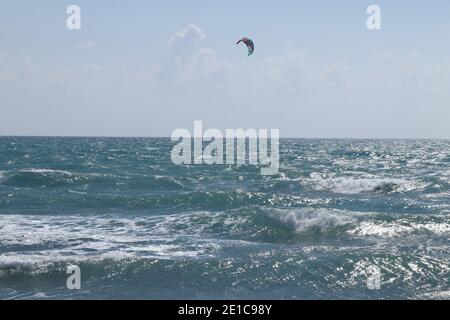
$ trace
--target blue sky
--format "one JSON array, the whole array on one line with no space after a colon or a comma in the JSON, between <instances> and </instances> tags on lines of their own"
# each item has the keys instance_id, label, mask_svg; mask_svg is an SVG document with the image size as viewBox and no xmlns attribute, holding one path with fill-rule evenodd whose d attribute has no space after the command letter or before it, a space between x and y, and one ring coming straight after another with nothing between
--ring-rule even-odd
<instances>
[{"instance_id":1,"label":"blue sky","mask_svg":"<svg viewBox=\"0 0 450 320\"><path fill-rule=\"evenodd\" d=\"M195 120L204 120L204 127L227 128L279 128L282 136L297 137L450 138L450 47L448 39L450 28L450 1L421 2L399 1L251 1L57 1L45 0L34 1L1 1L0 18L0 135L46 135L169 136L174 129L181 127L191 129ZM372 4L380 5L382 17L382 31L369 31L366 27L366 7ZM80 5L82 12L82 30L72 31L66 29L66 9L71 4ZM245 48L234 46L242 36L252 37L256 46L255 54L247 58Z\"/></svg>"}]
</instances>

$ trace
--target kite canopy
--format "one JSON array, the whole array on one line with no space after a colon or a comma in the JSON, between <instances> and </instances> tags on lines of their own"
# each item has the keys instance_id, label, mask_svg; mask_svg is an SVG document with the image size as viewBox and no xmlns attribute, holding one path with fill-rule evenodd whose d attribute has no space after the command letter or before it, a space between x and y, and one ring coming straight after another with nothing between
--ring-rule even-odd
<instances>
[{"instance_id":1,"label":"kite canopy","mask_svg":"<svg viewBox=\"0 0 450 320\"><path fill-rule=\"evenodd\" d=\"M247 38L242 38L242 39L238 41L236 45L240 44L242 42L247 45L248 51L248 56L252 55L254 51L254 44L252 40Z\"/></svg>"}]
</instances>

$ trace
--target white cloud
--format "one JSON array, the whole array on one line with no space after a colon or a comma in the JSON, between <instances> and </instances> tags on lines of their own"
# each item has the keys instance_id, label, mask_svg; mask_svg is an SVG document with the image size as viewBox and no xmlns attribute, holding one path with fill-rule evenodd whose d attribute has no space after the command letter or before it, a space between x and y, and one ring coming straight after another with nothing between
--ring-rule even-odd
<instances>
[{"instance_id":1,"label":"white cloud","mask_svg":"<svg viewBox=\"0 0 450 320\"><path fill-rule=\"evenodd\" d=\"M169 40L170 55L174 57L178 57L180 59L191 59L194 54L199 50L199 46L202 40L206 39L206 35L204 31L194 24L190 24L180 31L176 32Z\"/></svg>"},{"instance_id":2,"label":"white cloud","mask_svg":"<svg viewBox=\"0 0 450 320\"><path fill-rule=\"evenodd\" d=\"M218 58L214 50L210 48L202 48L198 45L207 35L196 25L191 25L176 34L169 40L171 52L169 59L162 67L160 73L164 86L174 86L178 89L191 89L197 87L201 90L212 90L219 89L222 93L246 96L250 91L261 94L288 93L299 95L303 90L325 86L340 86L344 84L345 74L348 68L346 64L337 62L332 64L323 66L309 61L305 52L302 48L296 47L292 42L286 42L283 49L279 55L261 59L246 59L239 62L232 62Z\"/></svg>"},{"instance_id":3,"label":"white cloud","mask_svg":"<svg viewBox=\"0 0 450 320\"><path fill-rule=\"evenodd\" d=\"M186 26L183 30L176 32L173 36L169 41L169 46L173 46L180 42L189 41L197 41L202 40L206 38L206 34L197 26L193 24L189 24L191 25Z\"/></svg>"}]
</instances>

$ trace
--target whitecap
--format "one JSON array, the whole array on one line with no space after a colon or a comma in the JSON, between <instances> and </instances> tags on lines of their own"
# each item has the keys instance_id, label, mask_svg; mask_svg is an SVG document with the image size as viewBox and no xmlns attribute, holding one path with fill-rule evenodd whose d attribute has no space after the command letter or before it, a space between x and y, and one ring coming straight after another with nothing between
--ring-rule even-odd
<instances>
[{"instance_id":1,"label":"whitecap","mask_svg":"<svg viewBox=\"0 0 450 320\"><path fill-rule=\"evenodd\" d=\"M409 192L418 189L422 189L425 185L420 183L407 181L402 179L388 178L370 178L348 177L340 177L324 178L318 174L312 174L311 179L314 189L319 191L328 190L335 193L346 194L355 194L373 192L385 193L394 192Z\"/></svg>"},{"instance_id":2,"label":"whitecap","mask_svg":"<svg viewBox=\"0 0 450 320\"><path fill-rule=\"evenodd\" d=\"M273 210L269 215L277 219L281 222L294 228L298 233L319 229L322 233L334 228L351 224L356 222L359 216L365 215L364 213L320 208L318 209L305 208L301 209L297 209L289 210L285 209Z\"/></svg>"},{"instance_id":3,"label":"whitecap","mask_svg":"<svg viewBox=\"0 0 450 320\"><path fill-rule=\"evenodd\" d=\"M67 171L50 169L45 169L32 168L28 169L22 169L18 171L20 172L25 173L29 173L46 174L59 174L68 175L72 175L73 173Z\"/></svg>"}]
</instances>

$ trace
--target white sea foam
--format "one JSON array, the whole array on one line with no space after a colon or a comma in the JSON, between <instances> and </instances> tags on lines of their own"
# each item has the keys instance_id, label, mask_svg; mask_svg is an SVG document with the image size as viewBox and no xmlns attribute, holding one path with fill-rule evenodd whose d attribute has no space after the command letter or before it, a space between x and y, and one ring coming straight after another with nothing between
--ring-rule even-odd
<instances>
[{"instance_id":1,"label":"white sea foam","mask_svg":"<svg viewBox=\"0 0 450 320\"><path fill-rule=\"evenodd\" d=\"M215 223L213 213L197 213L169 216L131 217L105 216L46 216L24 215L0 215L0 245L11 247L11 251L4 253L0 255L0 265L17 263L26 264L80 260L86 260L121 259L139 257L162 259L172 259L182 257L206 257L211 256L223 246L238 244L243 246L243 241L235 240L213 240L198 236L205 225L198 224L199 228L196 229L196 221L205 217L211 217L211 224Z\"/></svg>"},{"instance_id":2,"label":"white sea foam","mask_svg":"<svg viewBox=\"0 0 450 320\"><path fill-rule=\"evenodd\" d=\"M25 173L30 173L47 174L57 174L68 175L72 175L73 173L66 171L61 170L45 169L29 168L31 169L23 169L19 170L20 172Z\"/></svg>"},{"instance_id":3,"label":"white sea foam","mask_svg":"<svg viewBox=\"0 0 450 320\"><path fill-rule=\"evenodd\" d=\"M353 223L357 221L358 216L364 215L363 213L328 209L311 209L306 208L302 209L295 209L291 210L281 209L272 211L271 216L288 225L294 227L297 232L302 232L320 229L321 232L326 232L327 230Z\"/></svg>"},{"instance_id":4,"label":"white sea foam","mask_svg":"<svg viewBox=\"0 0 450 320\"><path fill-rule=\"evenodd\" d=\"M355 228L348 231L349 234L361 236L397 237L402 237L409 234L420 232L429 232L438 235L443 235L450 232L450 222L430 222L422 223L409 221L405 219L400 219L392 222L382 221L366 221L362 222Z\"/></svg>"},{"instance_id":5,"label":"white sea foam","mask_svg":"<svg viewBox=\"0 0 450 320\"><path fill-rule=\"evenodd\" d=\"M402 218L400 214L390 214L394 220L380 220L384 213L350 211L333 209L317 208L303 208L301 209L275 209L270 211L269 215L285 224L290 226L300 233L307 231L319 231L323 233L335 228L346 226L348 235L360 237L375 236L388 238L395 237L403 237L407 235L432 233L438 236L450 235L450 221L446 215L431 216L427 216L427 219L417 219L417 216L411 215Z\"/></svg>"},{"instance_id":6,"label":"white sea foam","mask_svg":"<svg viewBox=\"0 0 450 320\"><path fill-rule=\"evenodd\" d=\"M313 188L320 191L323 190L329 190L335 193L346 194L354 194L372 192L390 192L392 191L403 192L414 191L412 190L423 188L425 185L416 182L412 182L400 179L386 178L372 178L350 177L323 177L319 174L312 174L310 181L312 180Z\"/></svg>"}]
</instances>

